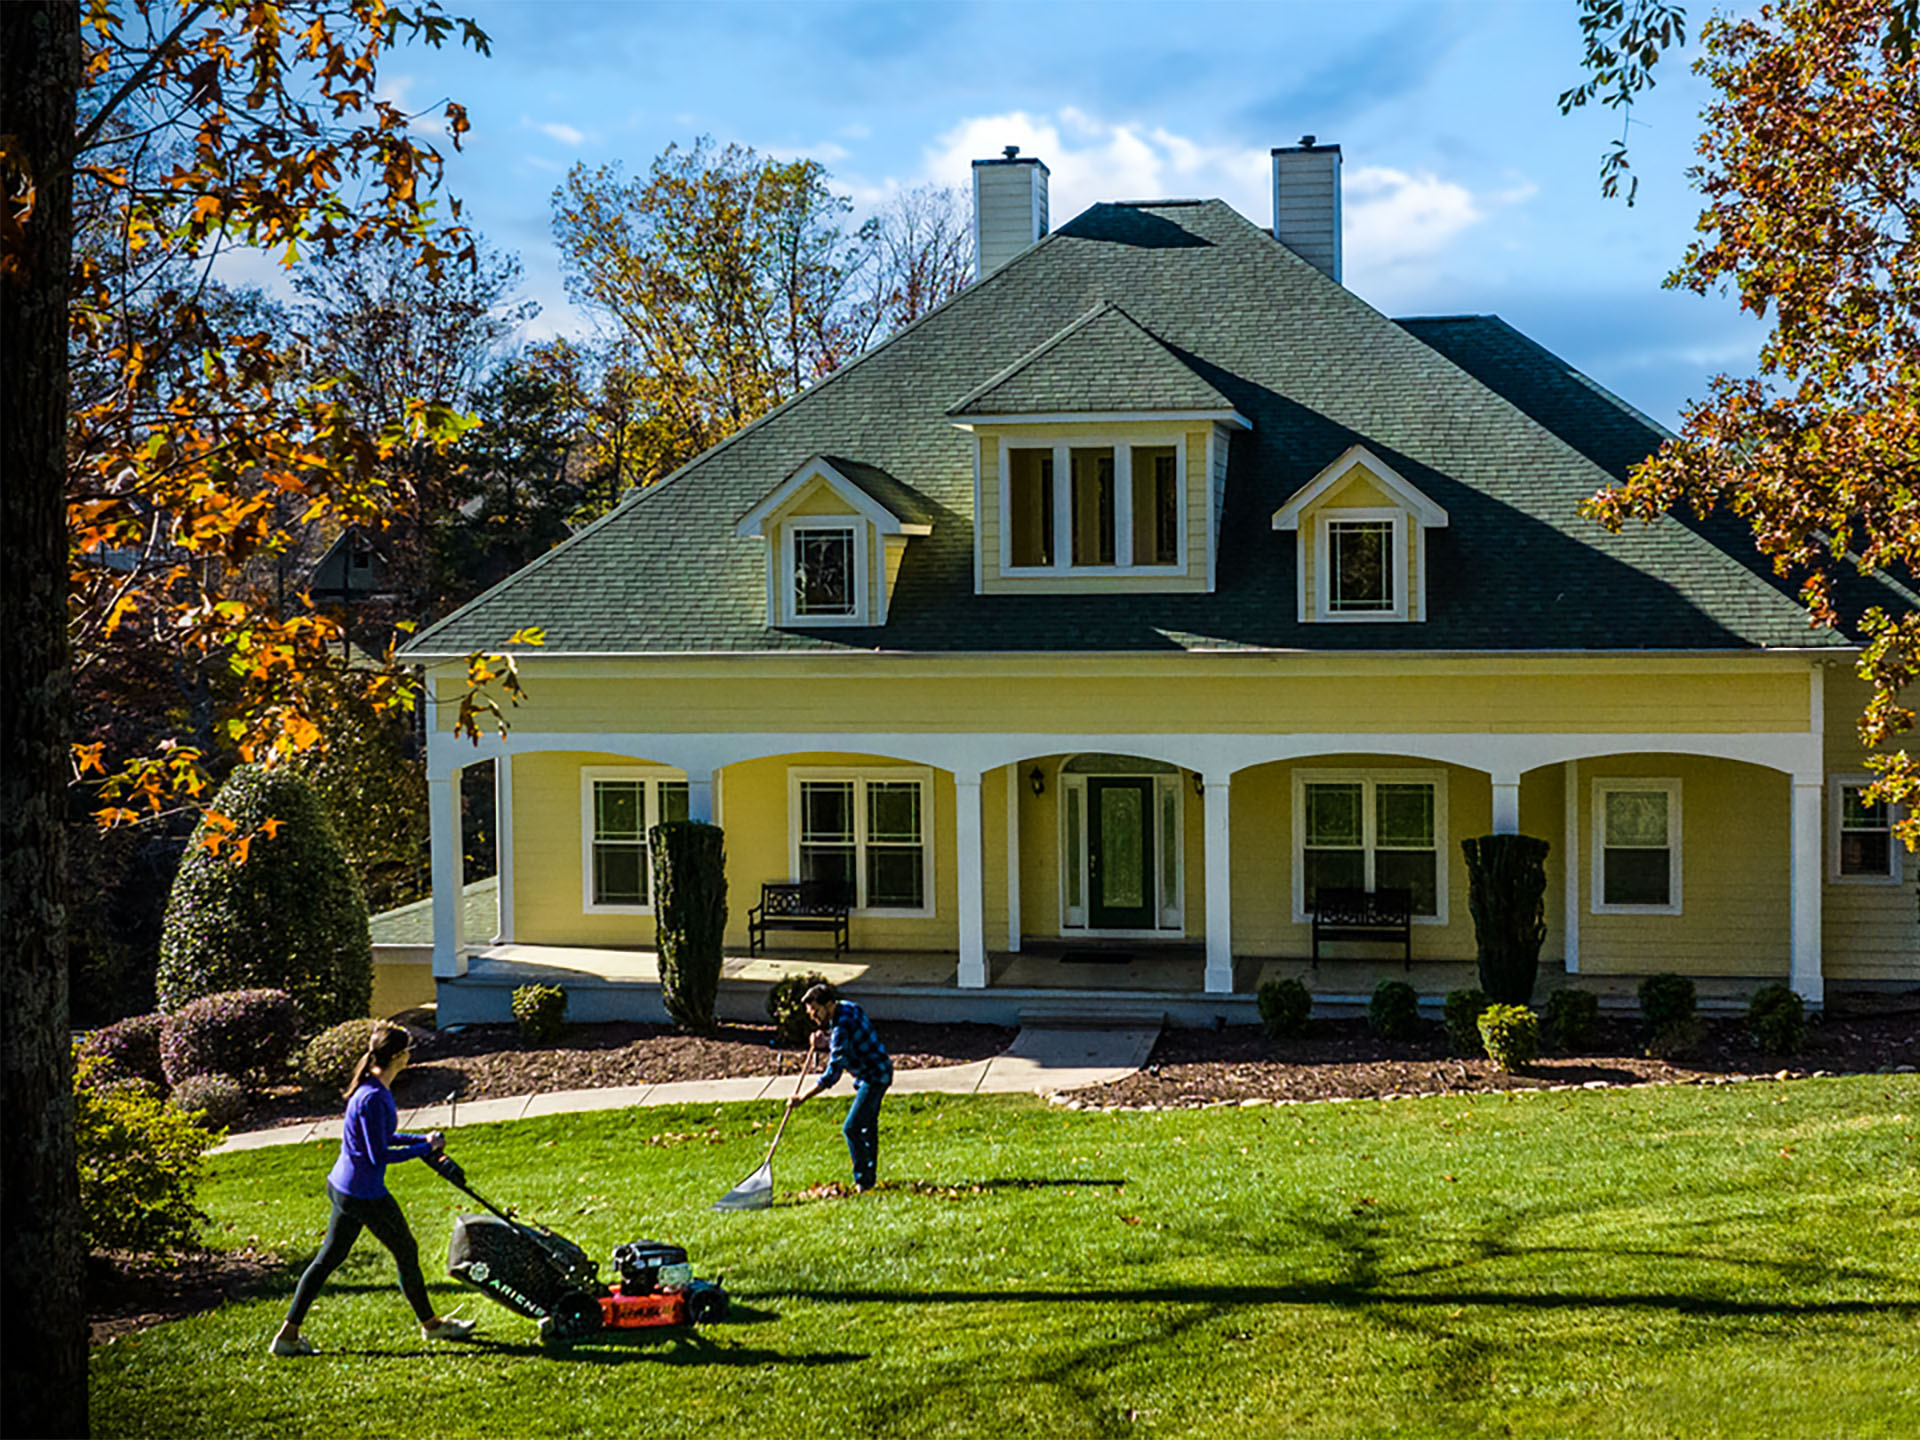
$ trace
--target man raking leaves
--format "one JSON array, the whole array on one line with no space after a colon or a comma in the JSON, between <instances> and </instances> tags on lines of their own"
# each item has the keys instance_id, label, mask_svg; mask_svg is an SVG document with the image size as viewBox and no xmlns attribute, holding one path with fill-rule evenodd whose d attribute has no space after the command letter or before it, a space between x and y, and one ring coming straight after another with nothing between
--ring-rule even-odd
<instances>
[{"instance_id":1,"label":"man raking leaves","mask_svg":"<svg viewBox=\"0 0 1920 1440\"><path fill-rule=\"evenodd\" d=\"M864 1010L852 1001L836 1000L830 987L815 985L801 999L817 1030L812 1043L817 1047L824 1034L830 1042L828 1063L813 1088L789 1101L789 1110L831 1088L843 1072L852 1075L857 1088L843 1127L852 1164L855 1189L864 1193L876 1184L879 1141L878 1119L882 1101L893 1078L892 1061Z\"/></svg>"}]
</instances>

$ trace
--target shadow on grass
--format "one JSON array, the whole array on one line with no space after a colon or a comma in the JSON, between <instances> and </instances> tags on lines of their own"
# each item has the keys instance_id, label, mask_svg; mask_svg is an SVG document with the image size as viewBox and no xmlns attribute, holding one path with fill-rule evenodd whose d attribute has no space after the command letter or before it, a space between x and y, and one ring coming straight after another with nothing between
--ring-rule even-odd
<instances>
[{"instance_id":1,"label":"shadow on grass","mask_svg":"<svg viewBox=\"0 0 1920 1440\"><path fill-rule=\"evenodd\" d=\"M637 1363L664 1365L741 1368L779 1365L783 1367L822 1368L861 1363L870 1358L867 1352L839 1351L792 1353L765 1348L722 1344L704 1333L667 1327L626 1331L606 1331L563 1347L534 1342L518 1343L475 1338L461 1347L479 1357L541 1358L558 1362L604 1366Z\"/></svg>"}]
</instances>

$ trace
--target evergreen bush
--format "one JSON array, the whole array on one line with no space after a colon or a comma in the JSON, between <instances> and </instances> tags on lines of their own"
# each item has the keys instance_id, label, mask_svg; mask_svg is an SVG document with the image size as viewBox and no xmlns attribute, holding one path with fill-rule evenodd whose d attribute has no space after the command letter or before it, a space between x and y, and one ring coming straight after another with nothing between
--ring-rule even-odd
<instances>
[{"instance_id":1,"label":"evergreen bush","mask_svg":"<svg viewBox=\"0 0 1920 1440\"><path fill-rule=\"evenodd\" d=\"M1538 1053L1538 1022L1535 1013L1525 1005L1491 1004L1479 1016L1478 1029L1486 1054L1502 1072L1510 1072L1523 1068L1534 1060Z\"/></svg>"},{"instance_id":2,"label":"evergreen bush","mask_svg":"<svg viewBox=\"0 0 1920 1440\"><path fill-rule=\"evenodd\" d=\"M231 1076L216 1074L189 1075L173 1088L168 1100L173 1107L190 1116L205 1130L223 1134L245 1114L248 1103L248 1092L245 1086Z\"/></svg>"},{"instance_id":3,"label":"evergreen bush","mask_svg":"<svg viewBox=\"0 0 1920 1440\"><path fill-rule=\"evenodd\" d=\"M815 985L826 985L836 1003L839 997L837 990L826 977L817 973L787 976L776 982L769 991L767 1009L781 1044L792 1046L806 1044L813 1031L813 1023L802 1002L802 996Z\"/></svg>"},{"instance_id":4,"label":"evergreen bush","mask_svg":"<svg viewBox=\"0 0 1920 1440\"><path fill-rule=\"evenodd\" d=\"M1492 834L1462 841L1469 875L1469 908L1475 930L1480 987L1493 1002L1522 1006L1530 1003L1537 976L1539 954L1546 935L1544 900L1546 885L1545 862L1551 848L1545 840L1518 834Z\"/></svg>"},{"instance_id":5,"label":"evergreen bush","mask_svg":"<svg viewBox=\"0 0 1920 1440\"><path fill-rule=\"evenodd\" d=\"M164 1017L157 1013L124 1018L91 1033L80 1042L80 1054L98 1057L101 1075L145 1080L156 1086L165 1086L160 1049Z\"/></svg>"},{"instance_id":6,"label":"evergreen bush","mask_svg":"<svg viewBox=\"0 0 1920 1440\"><path fill-rule=\"evenodd\" d=\"M213 995L194 1000L166 1017L161 1036L162 1073L171 1087L194 1075L221 1075L247 1077L270 1082L285 1074L298 1045L301 1018L292 996L283 990L255 989Z\"/></svg>"},{"instance_id":7,"label":"evergreen bush","mask_svg":"<svg viewBox=\"0 0 1920 1440\"><path fill-rule=\"evenodd\" d=\"M300 1051L296 1065L298 1079L311 1091L337 1095L344 1091L360 1058L367 1053L372 1021L352 1020L330 1027L311 1039Z\"/></svg>"},{"instance_id":8,"label":"evergreen bush","mask_svg":"<svg viewBox=\"0 0 1920 1440\"><path fill-rule=\"evenodd\" d=\"M1598 999L1592 992L1571 988L1564 988L1552 992L1547 998L1543 1020L1543 1029L1558 1049L1565 1053L1575 1053L1585 1048L1591 1041L1597 1027L1598 1013Z\"/></svg>"},{"instance_id":9,"label":"evergreen bush","mask_svg":"<svg viewBox=\"0 0 1920 1440\"><path fill-rule=\"evenodd\" d=\"M1376 988L1369 1003L1368 1022L1373 1031L1382 1038L1392 1042L1412 1039L1418 1032L1418 1010L1417 993L1409 983L1396 980L1383 980Z\"/></svg>"},{"instance_id":10,"label":"evergreen bush","mask_svg":"<svg viewBox=\"0 0 1920 1440\"><path fill-rule=\"evenodd\" d=\"M91 1249L170 1253L190 1248L205 1217L195 1203L205 1152L215 1138L144 1084L121 1082L96 1084L100 1058L80 1054L75 1069L75 1134L82 1226Z\"/></svg>"},{"instance_id":11,"label":"evergreen bush","mask_svg":"<svg viewBox=\"0 0 1920 1440\"><path fill-rule=\"evenodd\" d=\"M1687 977L1671 973L1661 973L1646 977L1638 986L1638 1002L1644 1026L1649 1034L1672 1029L1694 1018L1697 1001L1695 983Z\"/></svg>"},{"instance_id":12,"label":"evergreen bush","mask_svg":"<svg viewBox=\"0 0 1920 1440\"><path fill-rule=\"evenodd\" d=\"M1804 1002L1800 996L1786 985L1776 982L1761 987L1752 997L1747 1016L1749 1028L1757 1045L1764 1051L1779 1054L1796 1054L1804 1045L1806 1025Z\"/></svg>"},{"instance_id":13,"label":"evergreen bush","mask_svg":"<svg viewBox=\"0 0 1920 1440\"><path fill-rule=\"evenodd\" d=\"M221 833L204 818L179 863L163 927L157 983L160 1010L171 1012L200 997L250 988L280 988L294 995L308 1024L319 1027L367 1015L371 1003L372 957L365 898L311 785L293 771L248 765L236 769L214 799L212 811L234 823L234 833L214 850L205 842Z\"/></svg>"},{"instance_id":14,"label":"evergreen bush","mask_svg":"<svg viewBox=\"0 0 1920 1440\"><path fill-rule=\"evenodd\" d=\"M1295 1034L1305 1029L1311 1016L1312 997L1304 983L1297 978L1289 978L1265 980L1258 988L1256 997L1259 1013L1268 1035L1274 1038Z\"/></svg>"},{"instance_id":15,"label":"evergreen bush","mask_svg":"<svg viewBox=\"0 0 1920 1440\"><path fill-rule=\"evenodd\" d=\"M670 1016L683 1028L700 1031L711 1029L723 955L724 928L727 917L724 838L722 829L701 821L667 821L649 831L654 884L656 935L663 1002Z\"/></svg>"},{"instance_id":16,"label":"evergreen bush","mask_svg":"<svg viewBox=\"0 0 1920 1440\"><path fill-rule=\"evenodd\" d=\"M1476 988L1467 988L1450 992L1445 996L1443 1014L1450 1049L1456 1054L1475 1055L1481 1053L1482 1043L1478 1025L1479 1018L1492 1002L1484 992Z\"/></svg>"},{"instance_id":17,"label":"evergreen bush","mask_svg":"<svg viewBox=\"0 0 1920 1440\"><path fill-rule=\"evenodd\" d=\"M563 987L536 984L518 986L511 994L511 1008L523 1036L529 1043L545 1045L556 1041L563 1033L568 997Z\"/></svg>"}]
</instances>

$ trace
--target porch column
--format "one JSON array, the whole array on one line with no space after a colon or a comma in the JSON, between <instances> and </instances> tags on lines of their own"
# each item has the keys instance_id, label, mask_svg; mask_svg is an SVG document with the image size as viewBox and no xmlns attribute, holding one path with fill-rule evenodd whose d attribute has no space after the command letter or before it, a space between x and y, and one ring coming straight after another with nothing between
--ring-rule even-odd
<instances>
[{"instance_id":1,"label":"porch column","mask_svg":"<svg viewBox=\"0 0 1920 1440\"><path fill-rule=\"evenodd\" d=\"M956 772L956 863L959 951L957 981L959 988L984 988L989 980L984 937L981 774Z\"/></svg>"},{"instance_id":2,"label":"porch column","mask_svg":"<svg viewBox=\"0 0 1920 1440\"><path fill-rule=\"evenodd\" d=\"M1502 835L1519 833L1519 803L1520 777L1517 773L1495 772L1492 776L1492 833Z\"/></svg>"},{"instance_id":3,"label":"porch column","mask_svg":"<svg viewBox=\"0 0 1920 1440\"><path fill-rule=\"evenodd\" d=\"M464 922L463 851L460 780L461 770L457 767L446 777L428 779L431 857L432 861L433 971L435 978L458 978L466 973Z\"/></svg>"},{"instance_id":4,"label":"porch column","mask_svg":"<svg viewBox=\"0 0 1920 1440\"><path fill-rule=\"evenodd\" d=\"M1007 864L1007 949L1017 954L1021 948L1020 837L1020 776L1018 764L1011 762L1006 766L1007 780L1007 833L1006 842Z\"/></svg>"},{"instance_id":5,"label":"porch column","mask_svg":"<svg viewBox=\"0 0 1920 1440\"><path fill-rule=\"evenodd\" d=\"M1818 1007L1824 1004L1821 933L1822 872L1820 836L1823 784L1819 777L1793 776L1790 825L1791 843L1791 923L1790 986L1810 1006Z\"/></svg>"},{"instance_id":6,"label":"porch column","mask_svg":"<svg viewBox=\"0 0 1920 1440\"><path fill-rule=\"evenodd\" d=\"M1206 892L1206 942L1205 991L1210 994L1232 993L1234 983L1232 953L1229 776L1206 774L1204 782L1204 868Z\"/></svg>"},{"instance_id":7,"label":"porch column","mask_svg":"<svg viewBox=\"0 0 1920 1440\"><path fill-rule=\"evenodd\" d=\"M714 771L687 770L688 793L688 819L713 824L714 808L713 802L714 784Z\"/></svg>"},{"instance_id":8,"label":"porch column","mask_svg":"<svg viewBox=\"0 0 1920 1440\"><path fill-rule=\"evenodd\" d=\"M511 943L514 933L514 850L512 770L513 758L508 754L499 754L494 759L496 787L496 867L498 887L496 943Z\"/></svg>"}]
</instances>

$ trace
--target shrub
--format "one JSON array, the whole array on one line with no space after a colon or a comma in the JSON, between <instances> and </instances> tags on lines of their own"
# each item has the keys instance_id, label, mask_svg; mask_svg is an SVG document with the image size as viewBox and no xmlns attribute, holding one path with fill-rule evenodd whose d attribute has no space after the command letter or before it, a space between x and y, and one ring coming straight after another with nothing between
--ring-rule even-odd
<instances>
[{"instance_id":1,"label":"shrub","mask_svg":"<svg viewBox=\"0 0 1920 1440\"><path fill-rule=\"evenodd\" d=\"M1462 841L1469 877L1468 903L1475 930L1480 986L1495 1002L1524 1005L1530 1001L1537 975L1539 953L1545 938L1544 899L1546 884L1545 861L1551 847L1546 840L1518 834L1492 834Z\"/></svg>"},{"instance_id":2,"label":"shrub","mask_svg":"<svg viewBox=\"0 0 1920 1440\"><path fill-rule=\"evenodd\" d=\"M194 1000L166 1018L161 1037L162 1070L169 1085L176 1086L192 1075L248 1076L270 1081L284 1073L293 1057L300 1031L300 1015L292 996L283 990L255 989L213 995Z\"/></svg>"},{"instance_id":3,"label":"shrub","mask_svg":"<svg viewBox=\"0 0 1920 1440\"><path fill-rule=\"evenodd\" d=\"M1638 987L1638 1002L1645 1028L1649 1034L1655 1034L1692 1020L1696 1009L1696 991L1692 979L1672 973L1660 973L1645 978Z\"/></svg>"},{"instance_id":4,"label":"shrub","mask_svg":"<svg viewBox=\"0 0 1920 1440\"><path fill-rule=\"evenodd\" d=\"M1417 994L1411 985L1403 981L1384 980L1376 988L1369 1003L1368 1020L1370 1026L1381 1038L1391 1041L1411 1039L1418 1031Z\"/></svg>"},{"instance_id":5,"label":"shrub","mask_svg":"<svg viewBox=\"0 0 1920 1440\"><path fill-rule=\"evenodd\" d=\"M309 1090L336 1093L344 1092L359 1060L367 1053L371 1022L366 1020L352 1020L330 1027L311 1039L301 1050L296 1063L298 1078Z\"/></svg>"},{"instance_id":6,"label":"shrub","mask_svg":"<svg viewBox=\"0 0 1920 1440\"><path fill-rule=\"evenodd\" d=\"M558 986L531 984L518 987L512 993L511 1008L522 1034L529 1043L548 1044L558 1039L563 1031L568 999L566 991ZM366 1047L363 1037L362 1050Z\"/></svg>"},{"instance_id":7,"label":"shrub","mask_svg":"<svg viewBox=\"0 0 1920 1440\"><path fill-rule=\"evenodd\" d=\"M149 1088L123 1083L96 1084L99 1058L80 1055L75 1072L75 1133L82 1227L92 1248L168 1253L189 1247L205 1217L195 1206L195 1197L203 1166L202 1153L214 1142L212 1136Z\"/></svg>"},{"instance_id":8,"label":"shrub","mask_svg":"<svg viewBox=\"0 0 1920 1440\"><path fill-rule=\"evenodd\" d=\"M1703 1032L1700 1022L1692 1017L1669 1020L1651 1031L1644 1043L1644 1053L1650 1057L1671 1060L1695 1051L1701 1041Z\"/></svg>"},{"instance_id":9,"label":"shrub","mask_svg":"<svg viewBox=\"0 0 1920 1440\"><path fill-rule=\"evenodd\" d=\"M1478 1023L1481 1013L1492 1003L1482 989L1468 988L1449 992L1444 1000L1444 1020L1450 1047L1455 1053L1472 1055L1481 1052L1481 1039Z\"/></svg>"},{"instance_id":10,"label":"shrub","mask_svg":"<svg viewBox=\"0 0 1920 1440\"><path fill-rule=\"evenodd\" d=\"M649 831L656 907L656 937L663 1002L670 1016L683 1028L702 1031L712 1027L722 961L726 905L724 834L720 828L701 821L667 821Z\"/></svg>"},{"instance_id":11,"label":"shrub","mask_svg":"<svg viewBox=\"0 0 1920 1440\"><path fill-rule=\"evenodd\" d=\"M247 1088L233 1077L219 1074L199 1074L188 1076L175 1086L168 1102L182 1112L194 1117L196 1123L209 1132L225 1132L245 1114L248 1102Z\"/></svg>"},{"instance_id":12,"label":"shrub","mask_svg":"<svg viewBox=\"0 0 1920 1440\"><path fill-rule=\"evenodd\" d=\"M1521 1005L1491 1004L1478 1017L1478 1029L1486 1054L1501 1071L1508 1072L1525 1067L1536 1058L1538 1051L1538 1024L1536 1014L1529 1008Z\"/></svg>"},{"instance_id":13,"label":"shrub","mask_svg":"<svg viewBox=\"0 0 1920 1440\"><path fill-rule=\"evenodd\" d=\"M1590 1043L1597 1025L1598 1013L1598 999L1592 992L1571 988L1564 988L1552 992L1547 999L1544 1015L1544 1029L1560 1051L1571 1053L1583 1049Z\"/></svg>"},{"instance_id":14,"label":"shrub","mask_svg":"<svg viewBox=\"0 0 1920 1440\"><path fill-rule=\"evenodd\" d=\"M767 1009L781 1043L792 1046L806 1043L813 1030L813 1022L801 1002L802 996L816 984L826 985L837 1002L838 993L825 976L814 973L787 976L776 982L769 991Z\"/></svg>"},{"instance_id":15,"label":"shrub","mask_svg":"<svg viewBox=\"0 0 1920 1440\"><path fill-rule=\"evenodd\" d=\"M1260 1015L1268 1035L1275 1038L1300 1032L1308 1025L1312 1008L1312 997L1306 986L1298 979L1290 978L1266 980L1257 988L1257 1002Z\"/></svg>"},{"instance_id":16,"label":"shrub","mask_svg":"<svg viewBox=\"0 0 1920 1440\"><path fill-rule=\"evenodd\" d=\"M1747 1020L1755 1042L1764 1051L1783 1054L1797 1053L1804 1043L1806 1026L1804 1003L1799 995L1784 984L1772 983L1757 990L1750 1003Z\"/></svg>"},{"instance_id":17,"label":"shrub","mask_svg":"<svg viewBox=\"0 0 1920 1440\"><path fill-rule=\"evenodd\" d=\"M161 1039L164 1017L155 1013L123 1019L93 1032L80 1041L79 1054L98 1057L102 1074L145 1080L156 1086L164 1086L164 1074L161 1062Z\"/></svg>"}]
</instances>

